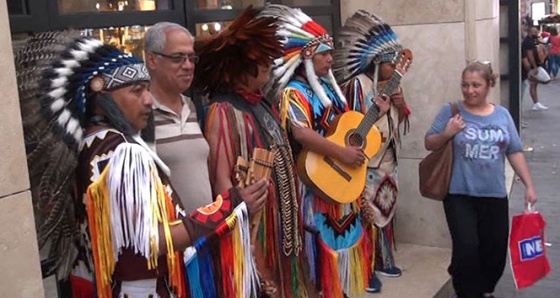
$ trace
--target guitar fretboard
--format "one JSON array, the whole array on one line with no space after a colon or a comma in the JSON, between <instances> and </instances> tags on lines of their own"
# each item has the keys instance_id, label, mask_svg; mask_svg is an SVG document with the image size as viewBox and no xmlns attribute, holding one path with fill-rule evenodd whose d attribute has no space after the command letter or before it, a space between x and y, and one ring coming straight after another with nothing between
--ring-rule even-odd
<instances>
[{"instance_id":1,"label":"guitar fretboard","mask_svg":"<svg viewBox=\"0 0 560 298\"><path fill-rule=\"evenodd\" d=\"M364 117L358 126L355 132L357 134L363 139L365 139L365 137L377 119L379 114L379 107L374 103L369 109ZM377 96L384 94L390 95L399 86L402 75L399 71L395 70L393 74L388 82Z\"/></svg>"}]
</instances>

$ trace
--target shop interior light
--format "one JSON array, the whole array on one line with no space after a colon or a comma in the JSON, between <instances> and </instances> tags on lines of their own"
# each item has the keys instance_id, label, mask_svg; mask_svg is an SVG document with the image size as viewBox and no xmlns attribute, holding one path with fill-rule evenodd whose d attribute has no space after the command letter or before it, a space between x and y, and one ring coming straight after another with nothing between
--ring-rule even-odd
<instances>
[{"instance_id":1,"label":"shop interior light","mask_svg":"<svg viewBox=\"0 0 560 298\"><path fill-rule=\"evenodd\" d=\"M118 4L118 11L123 11L125 6L128 6L128 1L119 1Z\"/></svg>"},{"instance_id":2,"label":"shop interior light","mask_svg":"<svg viewBox=\"0 0 560 298\"><path fill-rule=\"evenodd\" d=\"M98 10L100 9L100 4L98 3L97 2L95 6L97 11Z\"/></svg>"},{"instance_id":3,"label":"shop interior light","mask_svg":"<svg viewBox=\"0 0 560 298\"><path fill-rule=\"evenodd\" d=\"M209 27L208 28L208 23L207 25L206 23L202 25L201 28L202 31L208 31Z\"/></svg>"},{"instance_id":4,"label":"shop interior light","mask_svg":"<svg viewBox=\"0 0 560 298\"><path fill-rule=\"evenodd\" d=\"M138 3L139 6L141 11L152 11L156 9L155 1L153 0L139 0Z\"/></svg>"},{"instance_id":5,"label":"shop interior light","mask_svg":"<svg viewBox=\"0 0 560 298\"><path fill-rule=\"evenodd\" d=\"M221 30L221 24L217 22L215 23L214 24L214 30L217 32Z\"/></svg>"}]
</instances>

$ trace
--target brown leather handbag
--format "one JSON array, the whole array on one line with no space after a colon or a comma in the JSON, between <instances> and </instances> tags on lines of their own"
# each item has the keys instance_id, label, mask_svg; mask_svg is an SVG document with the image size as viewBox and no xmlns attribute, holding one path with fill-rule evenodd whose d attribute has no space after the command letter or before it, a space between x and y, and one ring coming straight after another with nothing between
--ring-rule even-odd
<instances>
[{"instance_id":1,"label":"brown leather handbag","mask_svg":"<svg viewBox=\"0 0 560 298\"><path fill-rule=\"evenodd\" d=\"M419 186L421 195L424 197L436 200L441 201L447 196L449 190L449 186L451 178L453 161L453 138L450 138L443 147L432 152L421 161L419 165ZM452 115L455 116L458 112L457 103L449 103L452 107Z\"/></svg>"}]
</instances>

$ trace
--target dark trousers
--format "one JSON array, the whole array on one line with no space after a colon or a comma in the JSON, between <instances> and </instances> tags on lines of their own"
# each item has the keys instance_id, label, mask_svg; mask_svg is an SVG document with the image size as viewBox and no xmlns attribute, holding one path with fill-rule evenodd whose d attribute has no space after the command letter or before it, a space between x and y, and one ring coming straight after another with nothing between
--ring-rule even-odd
<instances>
[{"instance_id":1,"label":"dark trousers","mask_svg":"<svg viewBox=\"0 0 560 298\"><path fill-rule=\"evenodd\" d=\"M454 288L459 298L482 297L482 293L492 293L504 270L506 259L509 229L508 204L507 198L474 197L450 194L444 201L445 214L452 239L452 258L449 273L451 274Z\"/></svg>"}]
</instances>

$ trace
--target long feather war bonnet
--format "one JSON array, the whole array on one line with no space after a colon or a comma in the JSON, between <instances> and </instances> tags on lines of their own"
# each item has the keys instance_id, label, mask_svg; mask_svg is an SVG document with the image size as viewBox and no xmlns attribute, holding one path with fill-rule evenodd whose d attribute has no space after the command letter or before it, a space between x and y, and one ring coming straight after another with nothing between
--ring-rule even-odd
<instances>
[{"instance_id":1,"label":"long feather war bonnet","mask_svg":"<svg viewBox=\"0 0 560 298\"><path fill-rule=\"evenodd\" d=\"M343 27L340 28L337 41L337 46L334 52L334 62L333 71L338 83L343 84L352 78L366 71L368 67L371 63L377 64L391 61L403 48L399 42L395 33L385 21L378 17L363 10L359 10L346 21Z\"/></svg>"},{"instance_id":2,"label":"long feather war bonnet","mask_svg":"<svg viewBox=\"0 0 560 298\"><path fill-rule=\"evenodd\" d=\"M78 155L83 136L89 98L101 91L109 91L139 81L149 81L149 76L141 60L126 54L93 38L81 37L78 31L43 32L29 38L15 56L16 70L27 158L35 215L39 248L50 247L48 258L54 261L54 265L46 270L45 275L57 271L59 278L65 278L70 271L77 254L75 243L79 232L75 219L73 191Z\"/></svg>"},{"instance_id":3,"label":"long feather war bonnet","mask_svg":"<svg viewBox=\"0 0 560 298\"><path fill-rule=\"evenodd\" d=\"M283 57L274 60L271 77L271 79L265 87L265 92L269 98L277 98L279 94L293 77L297 68L303 63L308 82L324 106L330 106L332 103L324 91L316 74L313 68L312 58L317 53L334 50L333 39L324 28L299 9L295 8L291 8L283 5L267 5L259 15L261 17L275 17L278 28L276 35L282 44L284 53ZM334 89L337 95L341 100L345 101L345 99L330 69L327 78Z\"/></svg>"}]
</instances>

